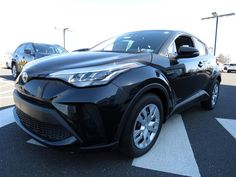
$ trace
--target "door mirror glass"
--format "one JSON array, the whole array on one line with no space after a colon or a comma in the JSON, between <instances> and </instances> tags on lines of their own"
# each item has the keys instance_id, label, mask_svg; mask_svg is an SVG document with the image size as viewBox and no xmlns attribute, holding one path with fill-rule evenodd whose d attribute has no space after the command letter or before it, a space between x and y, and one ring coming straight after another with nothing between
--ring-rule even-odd
<instances>
[{"instance_id":1,"label":"door mirror glass","mask_svg":"<svg viewBox=\"0 0 236 177\"><path fill-rule=\"evenodd\" d=\"M198 49L191 47L187 47L181 46L179 49L177 58L191 58L199 56L199 52Z\"/></svg>"}]
</instances>

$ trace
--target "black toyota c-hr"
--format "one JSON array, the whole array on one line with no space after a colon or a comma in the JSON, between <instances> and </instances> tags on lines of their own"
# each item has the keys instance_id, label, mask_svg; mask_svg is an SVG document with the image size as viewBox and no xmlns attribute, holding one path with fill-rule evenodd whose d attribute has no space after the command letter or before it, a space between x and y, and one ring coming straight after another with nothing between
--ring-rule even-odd
<instances>
[{"instance_id":1,"label":"black toyota c-hr","mask_svg":"<svg viewBox=\"0 0 236 177\"><path fill-rule=\"evenodd\" d=\"M36 60L26 65L16 81L14 96L15 106L14 113L17 124L26 132L38 141L50 146L60 146L78 144L80 148L87 149L106 147L117 145L122 152L131 157L143 155L151 148L157 139L164 121L173 113L178 112L199 101L204 109L213 109L217 102L221 77L217 66L215 57L209 54L205 44L197 38L185 32L165 30L150 30L146 31L129 32L101 43L88 51L70 53L57 56L51 56L40 60Z\"/></svg>"}]
</instances>

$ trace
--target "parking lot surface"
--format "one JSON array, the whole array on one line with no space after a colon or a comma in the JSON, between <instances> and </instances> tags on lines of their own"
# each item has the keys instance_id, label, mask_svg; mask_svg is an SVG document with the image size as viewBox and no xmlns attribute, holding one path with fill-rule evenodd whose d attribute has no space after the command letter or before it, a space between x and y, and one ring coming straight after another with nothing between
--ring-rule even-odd
<instances>
[{"instance_id":1,"label":"parking lot surface","mask_svg":"<svg viewBox=\"0 0 236 177\"><path fill-rule=\"evenodd\" d=\"M197 105L181 113L174 115L164 124L157 142L150 152L139 158L131 159L124 156L115 150L81 151L75 146L69 148L55 149L44 146L32 139L19 128L14 122L12 111L14 104L12 96L12 92L14 88L14 83L9 70L0 68L0 73L0 171L0 177L7 177L15 176L24 177L37 177L41 176L48 177L78 176L82 177L89 176L130 176L148 176L174 176L212 176L216 177L221 176L236 176L236 92L236 73L222 73L222 81L220 91L220 96L216 108L211 111L206 111Z\"/></svg>"}]
</instances>

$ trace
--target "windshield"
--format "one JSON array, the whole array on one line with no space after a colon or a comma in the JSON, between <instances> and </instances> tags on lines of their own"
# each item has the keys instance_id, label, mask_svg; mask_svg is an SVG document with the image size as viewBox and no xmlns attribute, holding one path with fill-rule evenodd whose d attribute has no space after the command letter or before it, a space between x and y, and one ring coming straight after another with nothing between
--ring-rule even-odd
<instances>
[{"instance_id":1,"label":"windshield","mask_svg":"<svg viewBox=\"0 0 236 177\"><path fill-rule=\"evenodd\" d=\"M165 41L166 41L170 34L170 31L163 31L159 30L161 31L144 31L127 33L120 36L109 39L99 44L91 49L91 51L115 52L129 53L152 52L158 51L161 47L164 42Z\"/></svg>"},{"instance_id":2,"label":"windshield","mask_svg":"<svg viewBox=\"0 0 236 177\"><path fill-rule=\"evenodd\" d=\"M43 54L47 54L51 55L52 54L59 54L67 52L65 49L57 45L41 44L34 44L35 49L37 53Z\"/></svg>"}]
</instances>

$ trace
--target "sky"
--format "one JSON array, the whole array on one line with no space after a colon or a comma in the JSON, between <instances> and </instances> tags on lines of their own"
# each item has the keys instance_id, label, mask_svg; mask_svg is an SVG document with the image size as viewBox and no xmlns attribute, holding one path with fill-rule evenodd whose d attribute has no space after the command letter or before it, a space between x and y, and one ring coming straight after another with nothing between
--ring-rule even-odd
<instances>
[{"instance_id":1,"label":"sky","mask_svg":"<svg viewBox=\"0 0 236 177\"><path fill-rule=\"evenodd\" d=\"M214 47L215 23L215 19L206 20L202 21L201 18L211 16L211 12L217 12L219 15L227 13L236 13L236 5L235 0L112 0L21 0L9 0L5 1L0 1L0 56L9 51L13 52L18 45L24 42L37 42L58 44L63 46L63 37L61 29L68 28L71 30L66 32L66 49L70 51L77 49L91 47L100 42L111 37L130 31L150 29L164 29L181 30L186 31L196 36L206 43L208 47ZM235 43L236 37L236 16L224 17L219 19L218 37L217 46L217 54L222 53L229 56L234 61L236 61Z\"/></svg>"}]
</instances>

